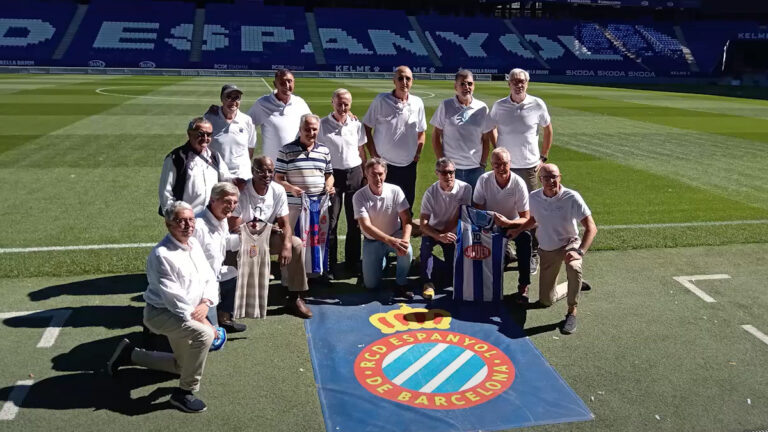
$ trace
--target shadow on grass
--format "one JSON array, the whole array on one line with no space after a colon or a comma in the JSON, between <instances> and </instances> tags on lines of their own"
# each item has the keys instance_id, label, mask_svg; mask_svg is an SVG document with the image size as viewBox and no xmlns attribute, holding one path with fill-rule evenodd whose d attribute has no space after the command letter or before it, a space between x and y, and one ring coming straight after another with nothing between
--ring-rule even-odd
<instances>
[{"instance_id":1,"label":"shadow on grass","mask_svg":"<svg viewBox=\"0 0 768 432\"><path fill-rule=\"evenodd\" d=\"M141 292L146 291L147 283L146 275L142 273L140 274L132 274L103 277L47 287L31 292L27 296L33 301L41 301L64 295L73 295L77 296L92 295L103 295L126 294Z\"/></svg>"},{"instance_id":2,"label":"shadow on grass","mask_svg":"<svg viewBox=\"0 0 768 432\"><path fill-rule=\"evenodd\" d=\"M36 312L3 320L3 324L9 327L20 328L47 328L51 327L68 328L102 327L109 329L123 329L141 325L143 307L133 306L106 306L96 305L94 306L82 306L71 308L59 308ZM65 314L70 313L62 323L52 323L52 317L58 315Z\"/></svg>"}]
</instances>

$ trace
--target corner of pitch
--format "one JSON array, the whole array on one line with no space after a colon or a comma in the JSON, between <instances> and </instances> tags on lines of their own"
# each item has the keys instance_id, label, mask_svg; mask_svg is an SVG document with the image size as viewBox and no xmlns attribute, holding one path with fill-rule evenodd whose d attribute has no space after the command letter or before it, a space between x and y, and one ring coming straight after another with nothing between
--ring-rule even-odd
<instances>
[{"instance_id":1,"label":"corner of pitch","mask_svg":"<svg viewBox=\"0 0 768 432\"><path fill-rule=\"evenodd\" d=\"M359 383L372 394L396 402L416 407L443 410L468 408L487 402L507 390L515 379L515 369L510 359L498 348L480 339L449 331L419 330L390 335L368 345L360 352L355 361L355 375Z\"/></svg>"}]
</instances>

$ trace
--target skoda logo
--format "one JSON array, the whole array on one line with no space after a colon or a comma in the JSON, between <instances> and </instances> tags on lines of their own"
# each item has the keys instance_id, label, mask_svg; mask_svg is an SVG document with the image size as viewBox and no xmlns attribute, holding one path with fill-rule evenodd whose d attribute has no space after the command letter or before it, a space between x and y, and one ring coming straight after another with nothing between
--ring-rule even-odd
<instances>
[{"instance_id":1,"label":"skoda logo","mask_svg":"<svg viewBox=\"0 0 768 432\"><path fill-rule=\"evenodd\" d=\"M88 63L89 68L90 67L103 68L107 65L106 64L104 61L100 60L90 60Z\"/></svg>"},{"instance_id":2,"label":"skoda logo","mask_svg":"<svg viewBox=\"0 0 768 432\"><path fill-rule=\"evenodd\" d=\"M151 61L143 61L139 63L139 67L142 68L155 68L156 66L157 65L153 62Z\"/></svg>"}]
</instances>

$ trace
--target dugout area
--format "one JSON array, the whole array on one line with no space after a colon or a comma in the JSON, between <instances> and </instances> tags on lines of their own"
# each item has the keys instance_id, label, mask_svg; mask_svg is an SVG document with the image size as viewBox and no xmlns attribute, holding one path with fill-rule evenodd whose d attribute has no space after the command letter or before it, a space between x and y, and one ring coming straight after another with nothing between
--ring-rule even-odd
<instances>
[{"instance_id":1,"label":"dugout area","mask_svg":"<svg viewBox=\"0 0 768 432\"><path fill-rule=\"evenodd\" d=\"M765 367L768 344L743 326L751 326L762 334L768 333L766 280L768 244L592 252L585 261L585 273L595 288L583 296L577 333L565 337L555 329L565 310L565 304L524 312L509 307L510 314L524 322L525 334L595 416L593 421L537 426L529 430L554 431L670 431L689 430L710 431L763 429L768 423L768 371ZM248 320L249 331L233 336L222 351L210 355L200 395L209 405L209 411L201 415L186 415L171 408L166 400L177 379L167 374L128 368L115 382L99 371L122 336L140 338L141 294L146 286L142 274L78 278L0 279L0 289L5 294L0 344L0 417L9 415L8 399L19 401L13 417L0 420L2 430L14 431L65 428L71 430L134 430L138 428L171 430L216 429L275 431L325 431L303 321L284 314L279 302L272 301L268 320ZM351 295L360 289L343 281L336 284L335 292ZM69 311L56 337L51 336L52 319L61 315ZM674 278L684 277L715 302L706 300ZM514 272L507 273L505 293L512 293ZM30 317L9 316L10 312L41 311ZM340 336L355 329L339 326ZM47 336L50 347L37 347ZM21 400L17 397L26 384L28 390ZM691 278L706 275L728 276L715 278Z\"/></svg>"}]
</instances>

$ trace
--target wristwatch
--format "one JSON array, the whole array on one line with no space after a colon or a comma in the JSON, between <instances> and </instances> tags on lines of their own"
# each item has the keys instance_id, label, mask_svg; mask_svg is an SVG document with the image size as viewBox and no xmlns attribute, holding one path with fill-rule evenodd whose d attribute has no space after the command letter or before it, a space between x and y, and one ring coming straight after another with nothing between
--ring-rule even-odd
<instances>
[{"instance_id":1,"label":"wristwatch","mask_svg":"<svg viewBox=\"0 0 768 432\"><path fill-rule=\"evenodd\" d=\"M565 251L568 252L572 251L577 253L578 255L583 257L585 253L582 249L578 248L569 248Z\"/></svg>"},{"instance_id":2,"label":"wristwatch","mask_svg":"<svg viewBox=\"0 0 768 432\"><path fill-rule=\"evenodd\" d=\"M547 156L543 155L540 158L540 160L543 162L547 162L548 158Z\"/></svg>"}]
</instances>

